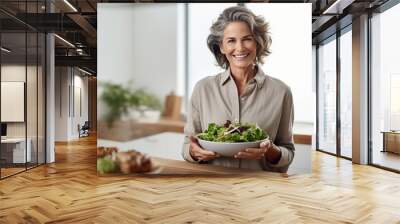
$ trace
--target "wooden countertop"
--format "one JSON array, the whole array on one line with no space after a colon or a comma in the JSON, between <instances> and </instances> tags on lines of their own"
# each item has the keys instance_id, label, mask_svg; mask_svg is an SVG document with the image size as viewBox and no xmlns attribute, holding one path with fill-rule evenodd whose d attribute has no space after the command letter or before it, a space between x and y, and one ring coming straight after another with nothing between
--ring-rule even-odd
<instances>
[{"instance_id":1,"label":"wooden countertop","mask_svg":"<svg viewBox=\"0 0 400 224\"><path fill-rule=\"evenodd\" d=\"M148 136L164 132L170 132L183 133L185 122L181 121L173 120L165 118L161 118L158 122L138 121L131 120L125 121L115 121L112 127L108 127L105 121L98 121L98 137L104 139L108 139L116 141L126 141ZM303 134L294 134L293 137L295 144L300 144L311 145L312 141L312 136Z\"/></svg>"},{"instance_id":2,"label":"wooden countertop","mask_svg":"<svg viewBox=\"0 0 400 224\"><path fill-rule=\"evenodd\" d=\"M154 161L155 165L161 168L151 174L172 174L176 175L207 174L264 174L269 172L261 170L253 170L241 168L230 168L217 166L206 164L197 164L188 162L183 159L181 154L181 150L184 138L182 133L165 132L151 136L129 141L122 142L99 139L97 141L98 146L111 147L117 147L121 151L128 151L133 149L149 155ZM307 173L311 171L311 150L309 146L299 146L296 149L296 155L288 171L289 174L300 173Z\"/></svg>"},{"instance_id":3,"label":"wooden countertop","mask_svg":"<svg viewBox=\"0 0 400 224\"><path fill-rule=\"evenodd\" d=\"M127 175L136 176L144 176L142 175L151 176L189 176L193 175L200 176L241 176L245 175L258 176L275 176L288 177L293 174L268 172L268 171L246 169L240 168L231 168L219 166L210 165L206 164L196 164L185 161L181 161L168 159L157 157L151 157L151 159L156 168L155 170L149 173L136 173ZM124 174L118 173L113 174L99 174L99 176L118 176Z\"/></svg>"},{"instance_id":4,"label":"wooden countertop","mask_svg":"<svg viewBox=\"0 0 400 224\"><path fill-rule=\"evenodd\" d=\"M293 134L294 143L296 144L300 144L311 145L312 143L312 137L311 135L299 134Z\"/></svg>"}]
</instances>

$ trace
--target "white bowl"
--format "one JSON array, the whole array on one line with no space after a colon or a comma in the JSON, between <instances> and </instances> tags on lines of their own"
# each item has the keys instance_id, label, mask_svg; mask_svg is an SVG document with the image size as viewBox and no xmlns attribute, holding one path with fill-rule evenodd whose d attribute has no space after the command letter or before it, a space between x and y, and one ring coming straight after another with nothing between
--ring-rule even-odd
<instances>
[{"instance_id":1,"label":"white bowl","mask_svg":"<svg viewBox=\"0 0 400 224\"><path fill-rule=\"evenodd\" d=\"M251 142L241 142L233 143L215 142L203 140L199 138L198 137L198 142L200 146L204 149L211 151L213 151L223 156L232 157L237 153L244 150L248 148L258 148L260 147L260 143L268 139L268 138L262 140Z\"/></svg>"}]
</instances>

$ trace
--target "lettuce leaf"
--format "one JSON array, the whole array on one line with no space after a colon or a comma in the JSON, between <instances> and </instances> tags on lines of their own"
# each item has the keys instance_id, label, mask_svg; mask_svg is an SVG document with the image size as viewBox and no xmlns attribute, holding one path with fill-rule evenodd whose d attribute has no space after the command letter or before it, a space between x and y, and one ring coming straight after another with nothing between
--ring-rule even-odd
<instances>
[{"instance_id":1,"label":"lettuce leaf","mask_svg":"<svg viewBox=\"0 0 400 224\"><path fill-rule=\"evenodd\" d=\"M214 123L210 123L207 128L204 132L197 135L200 139L208 141L221 142L227 142L231 143L236 142L251 142L255 141L262 140L268 137L268 135L265 131L260 128L255 124L242 124L238 122L233 123L229 120L223 125L218 125Z\"/></svg>"}]
</instances>

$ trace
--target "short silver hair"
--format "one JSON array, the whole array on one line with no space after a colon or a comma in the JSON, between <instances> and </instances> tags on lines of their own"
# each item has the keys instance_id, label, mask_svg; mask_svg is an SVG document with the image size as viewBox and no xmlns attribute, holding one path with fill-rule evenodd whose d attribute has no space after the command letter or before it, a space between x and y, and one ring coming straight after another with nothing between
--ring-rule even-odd
<instances>
[{"instance_id":1,"label":"short silver hair","mask_svg":"<svg viewBox=\"0 0 400 224\"><path fill-rule=\"evenodd\" d=\"M229 62L224 54L220 50L220 45L222 42L224 29L232 22L238 22L236 21L244 22L248 25L257 44L257 48L256 57L257 62L263 64L263 58L271 53L270 51L270 47L272 40L269 31L269 26L262 16L257 16L247 8L242 6L234 6L226 9L221 13L216 21L212 25L210 29L211 33L209 35L207 39L207 43L208 47L214 55L217 61L218 65L225 69L229 68Z\"/></svg>"}]
</instances>

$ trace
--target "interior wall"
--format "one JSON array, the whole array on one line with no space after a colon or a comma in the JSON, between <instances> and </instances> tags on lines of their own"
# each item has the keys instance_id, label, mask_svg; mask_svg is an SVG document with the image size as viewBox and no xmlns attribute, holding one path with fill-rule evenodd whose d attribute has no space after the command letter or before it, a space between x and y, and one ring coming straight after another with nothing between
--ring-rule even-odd
<instances>
[{"instance_id":1,"label":"interior wall","mask_svg":"<svg viewBox=\"0 0 400 224\"><path fill-rule=\"evenodd\" d=\"M82 76L81 72L75 68L73 68L73 75L74 79L72 84L73 86L72 98L73 100L72 107L73 105L72 112L72 116L71 135L73 139L79 137L78 125L82 126L88 119L88 76Z\"/></svg>"},{"instance_id":2,"label":"interior wall","mask_svg":"<svg viewBox=\"0 0 400 224\"><path fill-rule=\"evenodd\" d=\"M173 90L176 92L178 88L177 50L177 15L178 9L177 4L152 4L148 3L128 4L103 4L99 3L97 8L98 10L98 65L98 82L111 81L115 83L125 84L132 79L134 87L142 87L157 95L162 102L165 96ZM99 117L104 111L101 104L99 105ZM101 85L99 85L99 94L101 94Z\"/></svg>"},{"instance_id":3,"label":"interior wall","mask_svg":"<svg viewBox=\"0 0 400 224\"><path fill-rule=\"evenodd\" d=\"M82 75L84 74L75 68L69 67L56 67L55 71L56 75L55 80L55 122L56 124L55 141L67 141L79 138L78 127L78 123L81 127L88 118L88 77Z\"/></svg>"},{"instance_id":4,"label":"interior wall","mask_svg":"<svg viewBox=\"0 0 400 224\"><path fill-rule=\"evenodd\" d=\"M90 131L95 132L97 132L97 78L95 77L89 77L88 80L88 119L90 123Z\"/></svg>"},{"instance_id":5,"label":"interior wall","mask_svg":"<svg viewBox=\"0 0 400 224\"><path fill-rule=\"evenodd\" d=\"M55 70L55 128L55 141L68 141L68 119L70 115L69 112L69 86L70 80L69 82L68 67L56 67Z\"/></svg>"},{"instance_id":6,"label":"interior wall","mask_svg":"<svg viewBox=\"0 0 400 224\"><path fill-rule=\"evenodd\" d=\"M29 107L29 111L36 111L37 107L42 107L42 104L37 105L37 94L36 89L37 81L36 77L31 77L34 75L36 76L36 66L27 66L27 68L23 65L2 65L1 67L2 81L19 81L27 83L27 100L27 107ZM7 137L25 137L25 122L7 122ZM37 113L27 113L27 122L36 122L33 124L28 124L28 133L36 133L37 127L36 123L37 119ZM27 69L28 79L28 83L25 80L26 69ZM41 100L39 103L43 103ZM5 107L1 109L6 109Z\"/></svg>"}]
</instances>

